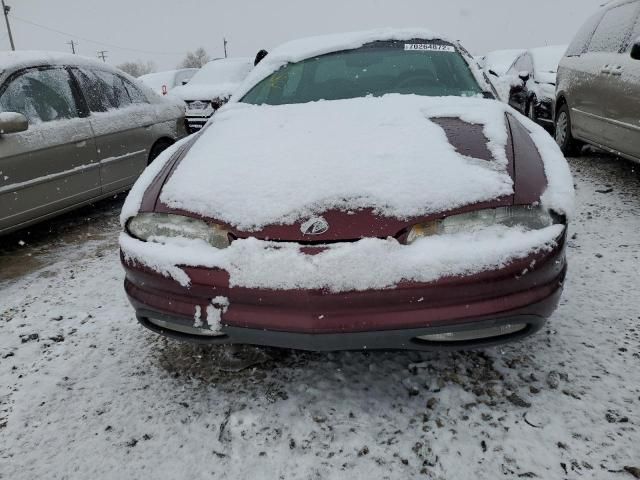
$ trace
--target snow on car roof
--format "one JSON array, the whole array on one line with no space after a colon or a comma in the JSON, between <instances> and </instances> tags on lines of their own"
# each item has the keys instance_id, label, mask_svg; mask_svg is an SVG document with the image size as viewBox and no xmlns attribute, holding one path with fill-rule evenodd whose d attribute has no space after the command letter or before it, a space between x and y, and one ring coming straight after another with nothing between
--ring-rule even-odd
<instances>
[{"instance_id":1,"label":"snow on car roof","mask_svg":"<svg viewBox=\"0 0 640 480\"><path fill-rule=\"evenodd\" d=\"M530 52L534 62L534 67L536 72L551 73L556 73L560 62L568 47L567 45L558 45L556 46L551 46L535 48L531 49Z\"/></svg>"},{"instance_id":2,"label":"snow on car roof","mask_svg":"<svg viewBox=\"0 0 640 480\"><path fill-rule=\"evenodd\" d=\"M104 62L98 62L98 61L87 57L60 52L46 51L8 51L0 52L0 71L9 70L14 70L18 68L23 68L41 65L53 65L58 64L84 66L98 66L103 69L118 71Z\"/></svg>"},{"instance_id":3,"label":"snow on car roof","mask_svg":"<svg viewBox=\"0 0 640 480\"><path fill-rule=\"evenodd\" d=\"M238 57L234 58L229 58L213 60L204 65L192 78L190 84L210 84L215 83L219 84L226 83L240 83L247 75L253 66L253 60L247 57Z\"/></svg>"},{"instance_id":4,"label":"snow on car roof","mask_svg":"<svg viewBox=\"0 0 640 480\"><path fill-rule=\"evenodd\" d=\"M252 71L247 78L235 93L233 100L237 100L247 93L253 86L272 73L288 63L293 63L317 56L339 51L357 49L368 43L377 41L422 39L427 40L442 40L457 44L455 41L427 29L415 28L395 29L391 27L364 31L324 35L304 38L287 42L272 50Z\"/></svg>"},{"instance_id":5,"label":"snow on car roof","mask_svg":"<svg viewBox=\"0 0 640 480\"><path fill-rule=\"evenodd\" d=\"M458 97L426 97L392 94L384 96L273 106L257 106L239 103L229 104L214 115L211 126L201 134L162 189L160 200L168 206L222 221L246 231L254 231L271 224L288 224L331 209L350 210L370 208L380 215L403 219L436 213L513 194L513 182L507 170L506 147L508 136L504 113L511 111L508 106L494 100ZM443 129L429 119L436 117L457 117L467 122L482 125L494 161L475 159L458 153L449 142ZM571 177L567 168L554 166L566 162L551 138L551 145L536 137L550 179L546 205L561 212L570 211L573 192ZM132 197L131 205L126 205L122 212L125 217L136 213L138 200Z\"/></svg>"},{"instance_id":6,"label":"snow on car roof","mask_svg":"<svg viewBox=\"0 0 640 480\"><path fill-rule=\"evenodd\" d=\"M253 60L249 58L241 57L235 58L219 59L206 63L192 78L188 84L178 86L172 89L172 94L186 101L199 100L203 100L208 101L215 98L229 98L247 76L253 67Z\"/></svg>"},{"instance_id":7,"label":"snow on car roof","mask_svg":"<svg viewBox=\"0 0 640 480\"><path fill-rule=\"evenodd\" d=\"M498 50L490 52L485 56L484 65L484 69L487 71L492 70L499 76L504 75L511 66L517 57L527 50L522 49L508 49L504 50Z\"/></svg>"}]
</instances>

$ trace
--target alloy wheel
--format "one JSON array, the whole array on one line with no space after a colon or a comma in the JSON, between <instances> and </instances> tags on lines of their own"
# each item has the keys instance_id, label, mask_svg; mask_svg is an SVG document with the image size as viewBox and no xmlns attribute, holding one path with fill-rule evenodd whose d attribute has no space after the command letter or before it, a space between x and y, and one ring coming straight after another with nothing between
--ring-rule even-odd
<instances>
[{"instance_id":1,"label":"alloy wheel","mask_svg":"<svg viewBox=\"0 0 640 480\"><path fill-rule=\"evenodd\" d=\"M566 112L562 111L559 115L556 123L555 136L556 141L558 145L562 147L566 140L567 136L567 132L568 120Z\"/></svg>"}]
</instances>

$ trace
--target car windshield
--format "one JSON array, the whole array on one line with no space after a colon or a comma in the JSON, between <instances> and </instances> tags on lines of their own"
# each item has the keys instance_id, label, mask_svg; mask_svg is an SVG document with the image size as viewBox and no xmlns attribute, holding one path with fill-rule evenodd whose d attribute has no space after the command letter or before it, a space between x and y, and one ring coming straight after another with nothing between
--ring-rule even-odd
<instances>
[{"instance_id":1,"label":"car windshield","mask_svg":"<svg viewBox=\"0 0 640 480\"><path fill-rule=\"evenodd\" d=\"M310 58L300 62L287 64L257 84L241 99L243 103L276 105L281 104L303 103L320 100L332 100L371 96L380 96L391 93L410 94L425 96L469 96L482 94L482 90L476 81L467 63L452 44L436 41L427 42L417 40L408 42L378 42L353 50L343 51Z\"/></svg>"},{"instance_id":2,"label":"car windshield","mask_svg":"<svg viewBox=\"0 0 640 480\"><path fill-rule=\"evenodd\" d=\"M240 83L247 75L252 67L252 63L250 59L240 58L222 59L212 61L203 66L193 77L189 83L192 84L210 84L233 83Z\"/></svg>"}]
</instances>

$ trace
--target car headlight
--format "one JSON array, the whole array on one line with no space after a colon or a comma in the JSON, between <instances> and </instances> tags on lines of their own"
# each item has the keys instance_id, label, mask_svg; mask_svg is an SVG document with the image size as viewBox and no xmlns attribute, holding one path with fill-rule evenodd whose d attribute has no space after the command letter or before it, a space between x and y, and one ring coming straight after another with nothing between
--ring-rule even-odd
<instances>
[{"instance_id":1,"label":"car headlight","mask_svg":"<svg viewBox=\"0 0 640 480\"><path fill-rule=\"evenodd\" d=\"M152 241L163 238L176 238L199 239L204 241L217 248L224 248L230 245L228 231L217 225L208 223L202 220L180 215L160 213L141 213L129 220L127 224L127 229L128 233L139 240L148 241Z\"/></svg>"},{"instance_id":2,"label":"car headlight","mask_svg":"<svg viewBox=\"0 0 640 480\"><path fill-rule=\"evenodd\" d=\"M549 211L539 206L512 206L480 210L452 216L413 226L408 234L407 243L411 243L419 238L435 235L469 232L488 226L499 225L510 227L520 226L527 230L541 229L552 225L557 222Z\"/></svg>"}]
</instances>

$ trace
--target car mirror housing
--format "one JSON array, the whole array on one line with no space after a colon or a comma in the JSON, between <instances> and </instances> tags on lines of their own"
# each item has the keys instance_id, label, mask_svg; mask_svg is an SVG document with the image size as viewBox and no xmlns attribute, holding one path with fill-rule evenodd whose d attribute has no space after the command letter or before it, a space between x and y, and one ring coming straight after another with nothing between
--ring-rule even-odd
<instances>
[{"instance_id":1,"label":"car mirror housing","mask_svg":"<svg viewBox=\"0 0 640 480\"><path fill-rule=\"evenodd\" d=\"M640 37L638 37L633 44L631 50L631 57L636 60L640 60Z\"/></svg>"},{"instance_id":2,"label":"car mirror housing","mask_svg":"<svg viewBox=\"0 0 640 480\"><path fill-rule=\"evenodd\" d=\"M530 73L526 71L520 71L518 75L521 80L526 83L530 78Z\"/></svg>"},{"instance_id":3,"label":"car mirror housing","mask_svg":"<svg viewBox=\"0 0 640 480\"><path fill-rule=\"evenodd\" d=\"M496 77L500 77L499 76L494 70L491 69L487 72L490 74Z\"/></svg>"},{"instance_id":4,"label":"car mirror housing","mask_svg":"<svg viewBox=\"0 0 640 480\"><path fill-rule=\"evenodd\" d=\"M23 114L15 112L0 112L0 135L16 133L22 132L28 130L28 120Z\"/></svg>"}]
</instances>

